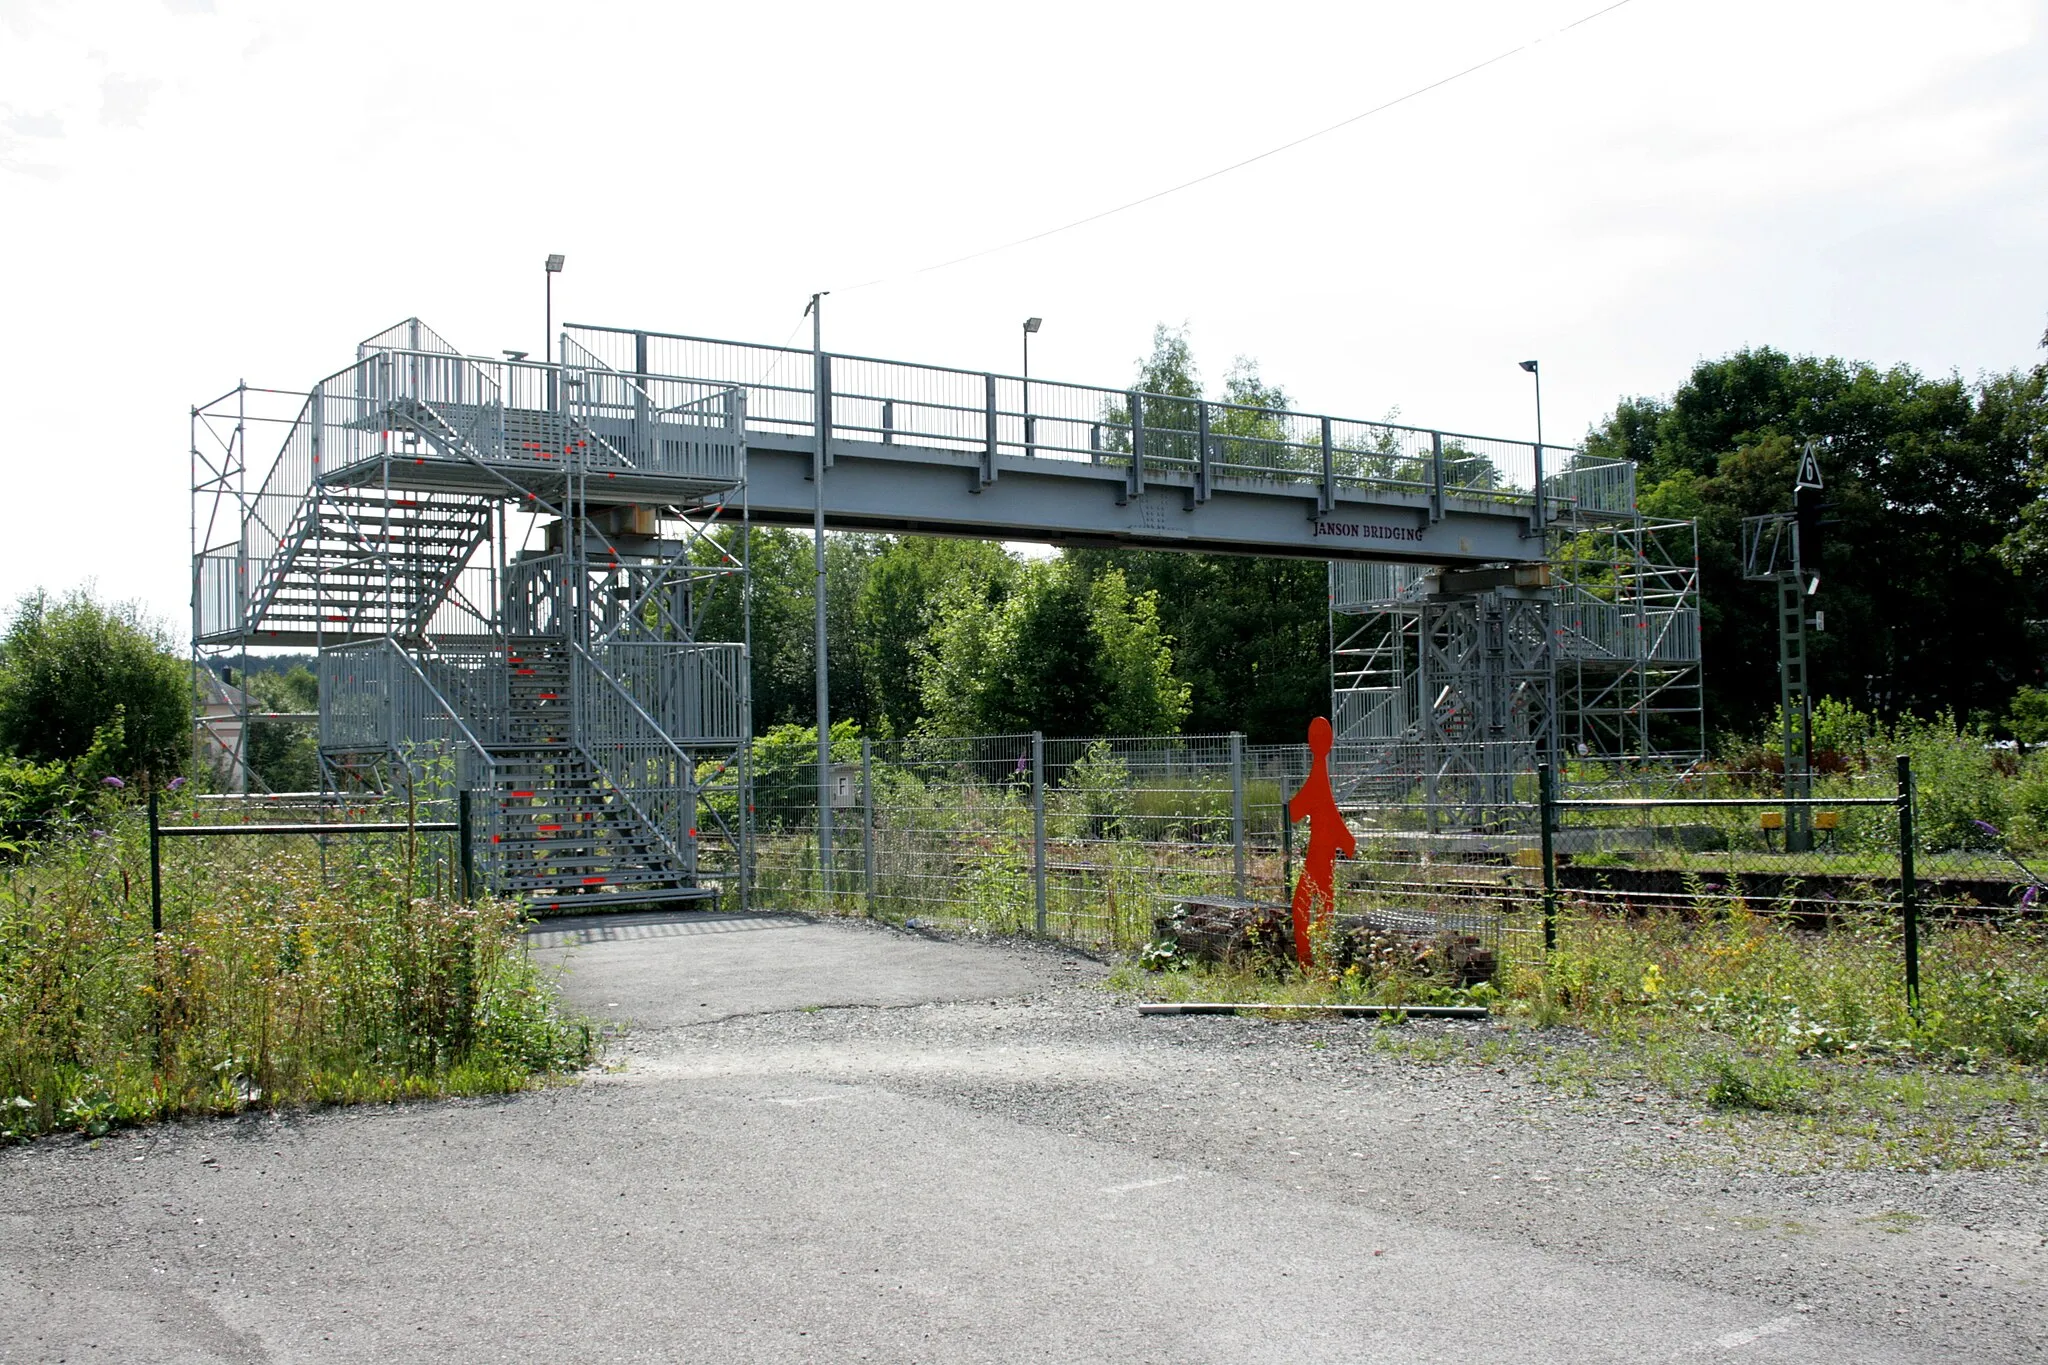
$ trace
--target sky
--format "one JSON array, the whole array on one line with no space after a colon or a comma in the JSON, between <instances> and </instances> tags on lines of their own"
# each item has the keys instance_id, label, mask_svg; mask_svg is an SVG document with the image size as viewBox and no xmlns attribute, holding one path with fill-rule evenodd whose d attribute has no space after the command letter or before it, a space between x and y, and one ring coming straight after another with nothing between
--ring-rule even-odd
<instances>
[{"instance_id":1,"label":"sky","mask_svg":"<svg viewBox=\"0 0 2048 1365\"><path fill-rule=\"evenodd\" d=\"M1032 373L1081 383L1128 384L1157 324L1185 326L1207 383L1247 356L1302 409L1528 439L1535 421L1525 357L1542 360L1545 437L1572 442L1626 395L1671 393L1698 360L1760 345L1972 377L2035 363L2048 309L2048 0L1626 0L1500 0L1233 4L573 4L191 0L0 0L0 388L13 434L0 510L0 601L83 585L188 630L190 409L240 382L300 390L352 361L356 341L413 314L471 353L542 349L544 255L563 252L555 318L762 342L807 341L806 297L825 289L825 345L836 351L1015 373L1023 317L1042 315ZM1391 107L1179 192L1042 237L1396 101Z\"/></svg>"}]
</instances>

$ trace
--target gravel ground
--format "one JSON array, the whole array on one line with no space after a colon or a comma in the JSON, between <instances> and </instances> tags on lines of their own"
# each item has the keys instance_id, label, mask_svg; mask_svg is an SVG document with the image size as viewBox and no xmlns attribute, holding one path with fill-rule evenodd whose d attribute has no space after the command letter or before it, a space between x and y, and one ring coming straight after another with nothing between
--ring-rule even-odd
<instances>
[{"instance_id":1,"label":"gravel ground","mask_svg":"<svg viewBox=\"0 0 2048 1365\"><path fill-rule=\"evenodd\" d=\"M987 945L981 951L1055 963L1071 982L1017 998L905 1009L793 1012L734 1019L701 1029L623 1041L629 1071L713 1074L729 1056L876 1083L1017 1123L1124 1146L1197 1170L1280 1184L1298 1192L1663 1277L1905 1337L1959 1360L2037 1360L2048 1352L2048 1190L2033 1170L1915 1174L1875 1171L1780 1174L1746 1159L1739 1129L1669 1097L1569 1098L1512 1064L1491 1070L1418 1064L1375 1047L1372 1022L1139 1015L1100 986L1100 966L1031 944ZM1500 1024L1419 1021L1402 1026L1415 1036L1460 1035L1475 1042Z\"/></svg>"},{"instance_id":2,"label":"gravel ground","mask_svg":"<svg viewBox=\"0 0 2048 1365\"><path fill-rule=\"evenodd\" d=\"M2032 1172L1771 1174L1734 1128L1664 1098L1569 1099L1516 1066L1422 1065L1377 1047L1371 1022L1142 1017L1102 986L1102 965L1040 944L950 944L862 924L782 920L732 924L787 934L561 927L537 941L566 964L572 1002L622 1023L609 1068L569 1088L511 1099L186 1124L89 1145L66 1138L0 1156L0 1360L89 1359L1500 1359L2040 1360L2048 1350L2048 1198ZM668 1253L628 1275L609 1249L666 1236ZM1406 1036L1479 1038L1493 1024L1411 1023ZM887 1310L845 1288L866 1275L895 1281ZM263 1252L289 1235L304 1265Z\"/></svg>"}]
</instances>

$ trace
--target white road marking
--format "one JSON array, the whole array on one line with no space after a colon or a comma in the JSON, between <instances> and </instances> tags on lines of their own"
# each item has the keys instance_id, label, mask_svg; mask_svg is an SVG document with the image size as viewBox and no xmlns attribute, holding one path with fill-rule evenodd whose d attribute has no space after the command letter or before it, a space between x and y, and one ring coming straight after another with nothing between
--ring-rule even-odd
<instances>
[{"instance_id":1,"label":"white road marking","mask_svg":"<svg viewBox=\"0 0 2048 1365\"><path fill-rule=\"evenodd\" d=\"M1108 1194L1123 1194L1166 1185L1186 1180L1186 1176L1181 1173L1166 1177L1105 1188L1102 1192Z\"/></svg>"},{"instance_id":2,"label":"white road marking","mask_svg":"<svg viewBox=\"0 0 2048 1365\"><path fill-rule=\"evenodd\" d=\"M1754 1327L1731 1332L1716 1338L1714 1344L1723 1349L1732 1350L1751 1344L1760 1339L1786 1332L1800 1325L1803 1319L1797 1314L1779 1317Z\"/></svg>"},{"instance_id":3,"label":"white road marking","mask_svg":"<svg viewBox=\"0 0 2048 1365\"><path fill-rule=\"evenodd\" d=\"M838 1097L830 1094L801 1097L772 1097L771 1102L787 1106L805 1105L827 1101Z\"/></svg>"}]
</instances>

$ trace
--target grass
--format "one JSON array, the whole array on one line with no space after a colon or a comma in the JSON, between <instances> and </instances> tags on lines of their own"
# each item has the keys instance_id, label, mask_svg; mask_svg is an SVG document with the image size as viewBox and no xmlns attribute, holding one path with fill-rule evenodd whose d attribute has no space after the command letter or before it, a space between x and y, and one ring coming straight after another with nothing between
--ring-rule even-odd
<instances>
[{"instance_id":1,"label":"grass","mask_svg":"<svg viewBox=\"0 0 2048 1365\"><path fill-rule=\"evenodd\" d=\"M586 1064L595 1048L589 1026L560 1017L553 989L520 947L517 911L503 903L464 904L447 893L447 862L403 838L335 840L324 857L312 839L265 836L165 841L165 931L151 934L146 831L133 814L41 845L0 871L0 1141L69 1129L95 1136L116 1125L245 1109L509 1092Z\"/></svg>"},{"instance_id":2,"label":"grass","mask_svg":"<svg viewBox=\"0 0 2048 1365\"><path fill-rule=\"evenodd\" d=\"M1497 1026L1485 1032L1375 1029L1377 1048L1417 1064L1489 1068L1513 1064L1566 1098L1593 1100L1650 1093L1691 1107L1738 1146L1742 1158L1782 1167L1978 1168L2048 1160L2048 929L1959 923L1932 925L1923 936L1923 986L1919 1011L1906 1007L1895 926L1881 918L1851 919L1823 935L1724 902L1706 916L1606 916L1573 906L1561 917L1557 952L1509 954L1496 982L1464 990L1426 976L1182 966L1154 973L1128 963L1111 977L1112 987L1148 998L1287 1002L1488 1003ZM1534 940L1526 924L1509 939Z\"/></svg>"}]
</instances>

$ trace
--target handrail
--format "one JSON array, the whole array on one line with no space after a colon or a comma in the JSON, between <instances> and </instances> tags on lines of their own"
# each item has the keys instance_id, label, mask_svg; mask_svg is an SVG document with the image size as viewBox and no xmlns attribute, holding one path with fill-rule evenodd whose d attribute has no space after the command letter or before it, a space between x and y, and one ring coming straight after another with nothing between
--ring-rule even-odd
<instances>
[{"instance_id":1,"label":"handrail","mask_svg":"<svg viewBox=\"0 0 2048 1365\"><path fill-rule=\"evenodd\" d=\"M625 701L632 711L669 750L677 761L685 783L694 785L695 763L644 709L625 687L600 664L580 642L571 641L572 654ZM613 790L647 830L659 839L678 864L689 865L692 860L677 846L660 823L647 813L618 775L587 742L580 745L586 758L610 783Z\"/></svg>"},{"instance_id":2,"label":"handrail","mask_svg":"<svg viewBox=\"0 0 2048 1365\"><path fill-rule=\"evenodd\" d=\"M1276 417L1297 417L1318 421L1324 418L1416 434L1440 434L1449 439L1496 442L1528 448L1537 444L1532 441L1410 425L1377 419L1353 418L1264 405L1234 403L1205 397L1098 385L1033 376L1027 381L1035 387L1092 393L1119 400L1135 395L1164 402L1203 403L1211 408ZM565 323L563 329L715 345L808 358L815 353L806 348L744 342L706 336L592 324ZM849 353L823 352L828 360L875 364L977 379L993 377L1001 381L1026 382L1025 376ZM742 386L780 389L799 395L813 393L810 385L773 385L763 381ZM1584 456L1583 447L1557 445L1545 442L1543 450ZM1001 416L1055 416L1048 413L1002 412ZM962 412L982 411L971 404L958 405ZM836 392L837 397L863 397ZM1232 440L1257 438L1231 435Z\"/></svg>"},{"instance_id":3,"label":"handrail","mask_svg":"<svg viewBox=\"0 0 2048 1365\"><path fill-rule=\"evenodd\" d=\"M428 695L442 708L448 718L487 766L495 768L498 764L458 710L437 688L413 659L395 639L387 635L376 639L329 647L326 652L331 655L344 656L355 653L369 653L379 650L387 650L401 660Z\"/></svg>"},{"instance_id":4,"label":"handrail","mask_svg":"<svg viewBox=\"0 0 2048 1365\"><path fill-rule=\"evenodd\" d=\"M571 650L577 655L622 698L637 716L669 749L675 757L687 764L692 762L687 753L680 748L661 726L640 704L637 698L579 642L571 641Z\"/></svg>"}]
</instances>

